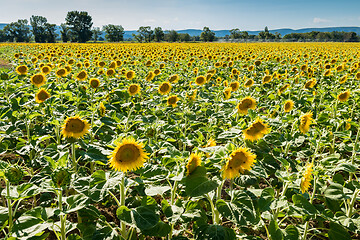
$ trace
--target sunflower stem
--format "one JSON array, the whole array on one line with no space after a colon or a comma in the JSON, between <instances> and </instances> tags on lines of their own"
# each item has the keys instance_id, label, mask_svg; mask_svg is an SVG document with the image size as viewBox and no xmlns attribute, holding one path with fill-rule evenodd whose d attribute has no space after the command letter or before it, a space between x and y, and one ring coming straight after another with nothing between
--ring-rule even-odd
<instances>
[{"instance_id":1,"label":"sunflower stem","mask_svg":"<svg viewBox=\"0 0 360 240\"><path fill-rule=\"evenodd\" d=\"M355 155L356 157L357 145L360 133L360 128L359 126L357 133L354 144L352 152L351 161L351 165L354 165ZM349 182L353 180L352 179L354 175L354 173L350 173L349 178Z\"/></svg>"},{"instance_id":2,"label":"sunflower stem","mask_svg":"<svg viewBox=\"0 0 360 240\"><path fill-rule=\"evenodd\" d=\"M123 173L120 185L120 206L125 206L125 193L126 195L125 188L125 173ZM127 239L126 225L124 221L121 221L120 226L121 224L121 234L123 238Z\"/></svg>"},{"instance_id":3,"label":"sunflower stem","mask_svg":"<svg viewBox=\"0 0 360 240\"><path fill-rule=\"evenodd\" d=\"M77 164L75 151L76 147L75 146L75 142L73 142L71 146L71 155L73 167L75 172L77 172Z\"/></svg>"},{"instance_id":4,"label":"sunflower stem","mask_svg":"<svg viewBox=\"0 0 360 240\"><path fill-rule=\"evenodd\" d=\"M91 106L92 116L91 121L91 125L90 129L91 127L90 144L94 143L93 142L94 136L93 128L94 120L94 115L95 111L94 106L94 95L95 89L92 89L91 92Z\"/></svg>"},{"instance_id":5,"label":"sunflower stem","mask_svg":"<svg viewBox=\"0 0 360 240\"><path fill-rule=\"evenodd\" d=\"M63 205L62 198L62 191L61 188L58 194L58 205L60 212L60 224L61 238L62 240L66 240L66 234L65 227L66 215L61 215L63 214L62 210L63 212L62 203Z\"/></svg>"},{"instance_id":6,"label":"sunflower stem","mask_svg":"<svg viewBox=\"0 0 360 240\"><path fill-rule=\"evenodd\" d=\"M353 208L356 201L357 196L360 190L358 189L356 189L349 204L348 210L346 216L347 214L348 219L349 217L350 219L353 214Z\"/></svg>"},{"instance_id":7,"label":"sunflower stem","mask_svg":"<svg viewBox=\"0 0 360 240\"><path fill-rule=\"evenodd\" d=\"M10 182L8 181L6 181L7 200L8 209L9 227L8 229L10 234L11 231L13 226L13 222L12 215L13 217L12 209L12 205L10 197Z\"/></svg>"},{"instance_id":8,"label":"sunflower stem","mask_svg":"<svg viewBox=\"0 0 360 240\"><path fill-rule=\"evenodd\" d=\"M314 176L314 186L312 194L310 197L310 204L314 203L313 202L313 200L315 196L316 188L316 176ZM305 227L303 237L302 239L305 240L307 239L307 234L309 225L309 221L308 220L305 224Z\"/></svg>"}]
</instances>

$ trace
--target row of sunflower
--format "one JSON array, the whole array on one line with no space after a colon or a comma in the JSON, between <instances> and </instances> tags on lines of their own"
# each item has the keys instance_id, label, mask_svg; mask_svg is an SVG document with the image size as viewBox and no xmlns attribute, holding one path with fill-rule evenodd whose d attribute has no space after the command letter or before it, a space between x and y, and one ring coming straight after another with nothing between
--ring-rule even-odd
<instances>
[{"instance_id":1,"label":"row of sunflower","mask_svg":"<svg viewBox=\"0 0 360 240\"><path fill-rule=\"evenodd\" d=\"M165 44L0 44L14 68L1 73L0 126L1 175L5 182L2 194L5 198L0 214L4 237L43 239L55 235L61 239L128 239L150 238L185 239L293 239L328 238L333 239L340 234L345 240L357 237L360 227L357 201L360 189L357 179L359 173L358 146L359 130L358 82L360 78L359 44L307 44L290 43L258 44Z\"/></svg>"}]
</instances>

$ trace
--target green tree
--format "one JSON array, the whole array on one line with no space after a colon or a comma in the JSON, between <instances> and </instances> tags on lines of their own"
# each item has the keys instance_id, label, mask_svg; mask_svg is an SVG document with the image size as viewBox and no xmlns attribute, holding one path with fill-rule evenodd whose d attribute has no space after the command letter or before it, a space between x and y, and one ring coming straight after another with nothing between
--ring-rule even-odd
<instances>
[{"instance_id":1,"label":"green tree","mask_svg":"<svg viewBox=\"0 0 360 240\"><path fill-rule=\"evenodd\" d=\"M103 26L103 30L106 34L105 37L107 41L112 42L116 42L123 41L124 29L121 25L117 25L110 24Z\"/></svg>"},{"instance_id":2,"label":"green tree","mask_svg":"<svg viewBox=\"0 0 360 240\"><path fill-rule=\"evenodd\" d=\"M94 27L92 30L92 40L93 38L94 42L97 42L99 38L99 37L102 33L102 32L99 27Z\"/></svg>"},{"instance_id":3,"label":"green tree","mask_svg":"<svg viewBox=\"0 0 360 240\"><path fill-rule=\"evenodd\" d=\"M189 42L191 40L191 36L187 33L180 33L179 36L181 42Z\"/></svg>"},{"instance_id":4,"label":"green tree","mask_svg":"<svg viewBox=\"0 0 360 240\"><path fill-rule=\"evenodd\" d=\"M32 30L31 30L34 36L35 40L35 42L39 43L43 43L46 42L47 36L46 32L46 28L45 24L47 23L47 19L45 17L41 16L36 16L32 15L30 19L30 24L32 28Z\"/></svg>"},{"instance_id":5,"label":"green tree","mask_svg":"<svg viewBox=\"0 0 360 240\"><path fill-rule=\"evenodd\" d=\"M175 42L179 40L179 33L178 35L177 31L173 30L169 30L171 31L168 31L165 37L165 39L169 42Z\"/></svg>"},{"instance_id":6,"label":"green tree","mask_svg":"<svg viewBox=\"0 0 360 240\"><path fill-rule=\"evenodd\" d=\"M138 34L137 35L133 34L133 35L138 42L143 42L141 41L150 42L153 40L154 34L154 33L150 26L142 26L137 30Z\"/></svg>"},{"instance_id":7,"label":"green tree","mask_svg":"<svg viewBox=\"0 0 360 240\"><path fill-rule=\"evenodd\" d=\"M200 39L205 42L211 42L215 40L215 33L208 28L210 27L205 27L204 26L203 31L200 36Z\"/></svg>"},{"instance_id":8,"label":"green tree","mask_svg":"<svg viewBox=\"0 0 360 240\"><path fill-rule=\"evenodd\" d=\"M57 38L58 34L56 34L56 24L54 24L46 23L45 25L46 41L46 42L51 43L55 43L56 41L56 36Z\"/></svg>"},{"instance_id":9,"label":"green tree","mask_svg":"<svg viewBox=\"0 0 360 240\"><path fill-rule=\"evenodd\" d=\"M93 26L92 17L87 13L89 12L81 11L82 12L76 11L72 11L67 13L66 20L66 24L69 26L71 34L71 41L74 41L83 43L91 39L92 35L91 27Z\"/></svg>"},{"instance_id":10,"label":"green tree","mask_svg":"<svg viewBox=\"0 0 360 240\"><path fill-rule=\"evenodd\" d=\"M10 41L23 42L29 42L30 40L31 35L30 34L30 29L28 25L28 20L24 19L20 19L16 22L13 22L9 24L4 27L5 34L8 36L8 40Z\"/></svg>"},{"instance_id":11,"label":"green tree","mask_svg":"<svg viewBox=\"0 0 360 240\"><path fill-rule=\"evenodd\" d=\"M165 39L164 38L165 35L161 27L156 27L154 30L154 37L156 42L159 42Z\"/></svg>"},{"instance_id":12,"label":"green tree","mask_svg":"<svg viewBox=\"0 0 360 240\"><path fill-rule=\"evenodd\" d=\"M61 30L60 29L61 39L63 42L68 42L70 39L70 30L68 26L64 23L63 22L60 26Z\"/></svg>"},{"instance_id":13,"label":"green tree","mask_svg":"<svg viewBox=\"0 0 360 240\"><path fill-rule=\"evenodd\" d=\"M230 32L230 38L233 39L237 39L241 38L241 30L240 32L239 28L234 28L236 29L231 29Z\"/></svg>"}]
</instances>

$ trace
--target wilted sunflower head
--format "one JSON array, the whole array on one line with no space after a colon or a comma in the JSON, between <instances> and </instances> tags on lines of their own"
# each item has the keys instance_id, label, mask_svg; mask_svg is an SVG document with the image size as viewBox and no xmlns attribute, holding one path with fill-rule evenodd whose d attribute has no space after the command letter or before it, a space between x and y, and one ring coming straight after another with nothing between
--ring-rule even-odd
<instances>
[{"instance_id":1,"label":"wilted sunflower head","mask_svg":"<svg viewBox=\"0 0 360 240\"><path fill-rule=\"evenodd\" d=\"M43 88L41 89L37 92L35 96L35 100L37 103L41 103L45 101L46 99L50 98L50 94L44 89Z\"/></svg>"},{"instance_id":2,"label":"wilted sunflower head","mask_svg":"<svg viewBox=\"0 0 360 240\"><path fill-rule=\"evenodd\" d=\"M159 86L158 91L161 95L164 95L170 92L172 87L170 83L166 82L164 82Z\"/></svg>"},{"instance_id":3,"label":"wilted sunflower head","mask_svg":"<svg viewBox=\"0 0 360 240\"><path fill-rule=\"evenodd\" d=\"M128 88L128 93L131 95L129 96L133 96L140 92L140 86L137 84L131 84Z\"/></svg>"},{"instance_id":4,"label":"wilted sunflower head","mask_svg":"<svg viewBox=\"0 0 360 240\"><path fill-rule=\"evenodd\" d=\"M109 157L109 161L108 162L111 168L115 170L124 172L129 171L135 170L143 166L144 162L148 159L148 154L144 150L144 144L137 142L132 138L123 139L117 146Z\"/></svg>"},{"instance_id":5,"label":"wilted sunflower head","mask_svg":"<svg viewBox=\"0 0 360 240\"><path fill-rule=\"evenodd\" d=\"M12 184L18 184L23 178L25 174L24 170L18 165L12 165L7 168L6 169L4 174L7 180Z\"/></svg>"},{"instance_id":6,"label":"wilted sunflower head","mask_svg":"<svg viewBox=\"0 0 360 240\"><path fill-rule=\"evenodd\" d=\"M46 83L46 78L44 74L36 74L32 76L31 79L31 83L37 87L40 87Z\"/></svg>"},{"instance_id":7,"label":"wilted sunflower head","mask_svg":"<svg viewBox=\"0 0 360 240\"><path fill-rule=\"evenodd\" d=\"M72 137L77 139L82 137L88 132L90 128L90 124L85 120L82 120L80 117L76 116L74 117L68 117L62 127L62 134L65 135L63 136L68 138Z\"/></svg>"}]
</instances>

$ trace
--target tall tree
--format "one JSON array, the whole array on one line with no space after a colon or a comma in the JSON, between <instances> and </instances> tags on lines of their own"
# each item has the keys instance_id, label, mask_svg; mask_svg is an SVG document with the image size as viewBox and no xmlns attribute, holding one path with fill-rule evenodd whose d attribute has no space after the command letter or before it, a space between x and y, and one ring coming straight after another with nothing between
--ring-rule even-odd
<instances>
[{"instance_id":1,"label":"tall tree","mask_svg":"<svg viewBox=\"0 0 360 240\"><path fill-rule=\"evenodd\" d=\"M230 38L233 39L237 39L241 38L241 30L240 32L239 28L234 28L236 29L231 29L230 32Z\"/></svg>"},{"instance_id":2,"label":"tall tree","mask_svg":"<svg viewBox=\"0 0 360 240\"><path fill-rule=\"evenodd\" d=\"M70 39L70 30L68 26L64 23L63 22L60 26L61 30L60 29L61 39L63 42L68 42Z\"/></svg>"},{"instance_id":3,"label":"tall tree","mask_svg":"<svg viewBox=\"0 0 360 240\"><path fill-rule=\"evenodd\" d=\"M206 42L211 42L215 40L215 33L208 28L210 27L205 27L204 26L203 31L200 36L200 39Z\"/></svg>"},{"instance_id":4,"label":"tall tree","mask_svg":"<svg viewBox=\"0 0 360 240\"><path fill-rule=\"evenodd\" d=\"M9 24L4 27L4 30L8 36L9 40L9 41L24 42L29 42L30 40L30 29L28 25L28 20L24 19L20 19L16 22L13 22Z\"/></svg>"},{"instance_id":5,"label":"tall tree","mask_svg":"<svg viewBox=\"0 0 360 240\"><path fill-rule=\"evenodd\" d=\"M82 12L76 11L72 11L67 13L66 19L66 23L69 27L71 32L72 38L71 40L83 43L91 39L92 35L91 27L93 26L92 17L87 13L89 12L81 11Z\"/></svg>"},{"instance_id":6,"label":"tall tree","mask_svg":"<svg viewBox=\"0 0 360 240\"><path fill-rule=\"evenodd\" d=\"M46 32L46 28L45 24L47 23L47 19L45 17L41 16L36 16L32 15L30 19L30 24L32 28L32 30L31 30L34 36L35 40L35 42L39 43L43 43L46 42L47 35Z\"/></svg>"},{"instance_id":7,"label":"tall tree","mask_svg":"<svg viewBox=\"0 0 360 240\"><path fill-rule=\"evenodd\" d=\"M138 32L138 36L134 38L136 38L139 42L139 40L147 42L151 42L154 36L154 33L150 26L142 26L136 31Z\"/></svg>"},{"instance_id":8,"label":"tall tree","mask_svg":"<svg viewBox=\"0 0 360 240\"><path fill-rule=\"evenodd\" d=\"M112 42L116 42L123 41L124 29L121 25L117 25L110 24L103 26L103 30L106 34L105 37L107 41Z\"/></svg>"},{"instance_id":9,"label":"tall tree","mask_svg":"<svg viewBox=\"0 0 360 240\"><path fill-rule=\"evenodd\" d=\"M165 39L164 38L165 35L161 27L156 27L154 30L154 37L156 42L159 42Z\"/></svg>"},{"instance_id":10,"label":"tall tree","mask_svg":"<svg viewBox=\"0 0 360 240\"><path fill-rule=\"evenodd\" d=\"M174 30L169 30L165 37L165 39L169 42L175 42L179 40L179 36L178 32Z\"/></svg>"},{"instance_id":11,"label":"tall tree","mask_svg":"<svg viewBox=\"0 0 360 240\"><path fill-rule=\"evenodd\" d=\"M92 30L92 40L93 38L94 42L97 42L99 38L99 37L102 33L102 32L99 27L94 27Z\"/></svg>"},{"instance_id":12,"label":"tall tree","mask_svg":"<svg viewBox=\"0 0 360 240\"><path fill-rule=\"evenodd\" d=\"M56 42L56 38L58 35L56 32L56 24L53 24L47 23L45 24L46 36L46 42L50 43L54 43Z\"/></svg>"}]
</instances>

